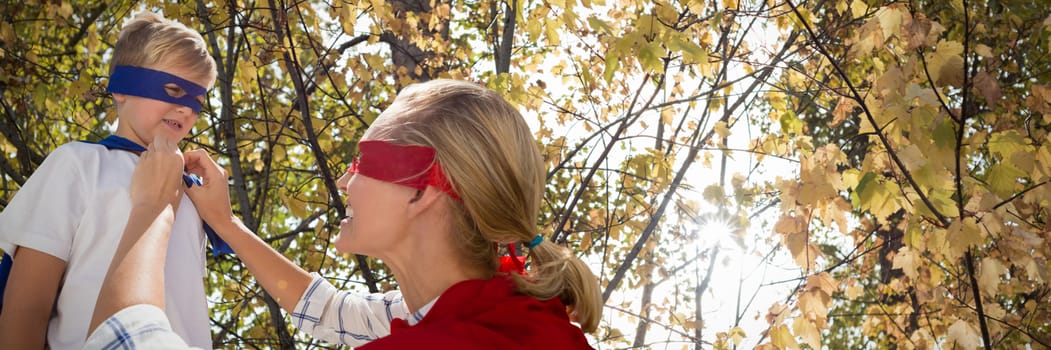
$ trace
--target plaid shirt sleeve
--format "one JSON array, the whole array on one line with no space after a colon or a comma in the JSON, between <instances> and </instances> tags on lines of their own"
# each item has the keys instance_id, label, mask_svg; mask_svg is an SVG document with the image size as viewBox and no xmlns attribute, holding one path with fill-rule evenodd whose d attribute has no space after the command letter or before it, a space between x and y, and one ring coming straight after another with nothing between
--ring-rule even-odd
<instances>
[{"instance_id":1,"label":"plaid shirt sleeve","mask_svg":"<svg viewBox=\"0 0 1051 350\"><path fill-rule=\"evenodd\" d=\"M390 334L390 322L395 318L410 319L410 314L407 306L404 302L400 291L363 295L338 290L318 274L313 272L313 280L298 302L291 316L294 326L314 337L332 343L359 346L384 336Z\"/></svg>"},{"instance_id":2,"label":"plaid shirt sleeve","mask_svg":"<svg viewBox=\"0 0 1051 350\"><path fill-rule=\"evenodd\" d=\"M154 305L141 304L124 308L106 320L88 337L83 349L177 349L182 350L193 349L186 344L184 340L173 332L164 311Z\"/></svg>"}]
</instances>

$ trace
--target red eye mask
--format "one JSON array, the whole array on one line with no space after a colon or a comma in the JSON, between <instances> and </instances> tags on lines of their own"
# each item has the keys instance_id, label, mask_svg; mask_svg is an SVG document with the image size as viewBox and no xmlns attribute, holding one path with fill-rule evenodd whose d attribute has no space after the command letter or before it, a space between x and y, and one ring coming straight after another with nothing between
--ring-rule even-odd
<instances>
[{"instance_id":1,"label":"red eye mask","mask_svg":"<svg viewBox=\"0 0 1051 350\"><path fill-rule=\"evenodd\" d=\"M461 200L445 176L440 165L435 158L435 149L424 146L408 146L396 145L388 142L371 140L359 142L360 155L350 166L349 172L366 176L381 181L410 187L422 191L428 186L433 186L441 190L454 199Z\"/></svg>"}]
</instances>

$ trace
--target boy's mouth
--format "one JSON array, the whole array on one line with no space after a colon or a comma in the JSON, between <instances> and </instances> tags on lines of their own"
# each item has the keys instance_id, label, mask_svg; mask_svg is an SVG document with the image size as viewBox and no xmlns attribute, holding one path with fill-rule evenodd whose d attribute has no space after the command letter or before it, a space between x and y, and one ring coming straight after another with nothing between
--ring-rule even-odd
<instances>
[{"instance_id":1,"label":"boy's mouth","mask_svg":"<svg viewBox=\"0 0 1051 350\"><path fill-rule=\"evenodd\" d=\"M162 119L162 123L163 122L176 129L181 130L182 128L182 124L176 121L169 119Z\"/></svg>"}]
</instances>

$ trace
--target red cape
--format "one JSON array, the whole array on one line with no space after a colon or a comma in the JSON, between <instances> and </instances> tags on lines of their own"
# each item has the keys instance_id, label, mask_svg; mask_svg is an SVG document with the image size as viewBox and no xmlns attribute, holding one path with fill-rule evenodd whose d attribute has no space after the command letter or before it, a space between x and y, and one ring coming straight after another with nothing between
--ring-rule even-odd
<instances>
[{"instance_id":1,"label":"red cape","mask_svg":"<svg viewBox=\"0 0 1051 350\"><path fill-rule=\"evenodd\" d=\"M391 323L391 335L371 342L358 348L362 350L392 349L591 349L581 329L569 321L565 308L558 298L542 301L516 292L512 280L504 275L487 280L470 280L457 283L444 292L423 319L416 325L410 326L400 318Z\"/></svg>"}]
</instances>

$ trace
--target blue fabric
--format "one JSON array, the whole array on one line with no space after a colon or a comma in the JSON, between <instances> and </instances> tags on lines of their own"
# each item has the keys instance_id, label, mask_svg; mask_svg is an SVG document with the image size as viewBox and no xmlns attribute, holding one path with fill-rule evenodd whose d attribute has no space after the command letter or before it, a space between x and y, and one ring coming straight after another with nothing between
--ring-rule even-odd
<instances>
[{"instance_id":1,"label":"blue fabric","mask_svg":"<svg viewBox=\"0 0 1051 350\"><path fill-rule=\"evenodd\" d=\"M128 139L115 135L111 135L97 143L104 146L108 149L115 149L128 151L136 153L140 153L146 151L146 148ZM199 186L202 185L201 179L195 174L189 173L191 174L183 174L183 181L187 187L191 187L195 185Z\"/></svg>"},{"instance_id":2,"label":"blue fabric","mask_svg":"<svg viewBox=\"0 0 1051 350\"><path fill-rule=\"evenodd\" d=\"M13 257L8 253L10 252L5 252L0 259L0 310L2 310L2 304L4 293L6 287L6 283L13 265Z\"/></svg>"},{"instance_id":3,"label":"blue fabric","mask_svg":"<svg viewBox=\"0 0 1051 350\"><path fill-rule=\"evenodd\" d=\"M110 135L97 143L111 150L115 149L139 153L146 151L146 148L128 139L115 135ZM204 223L203 228L212 247L213 256L220 256L226 254L232 254L233 250L225 241L220 238L210 226ZM199 177L194 174L183 174L183 181L188 188L194 185L200 186L202 183Z\"/></svg>"},{"instance_id":4,"label":"blue fabric","mask_svg":"<svg viewBox=\"0 0 1051 350\"><path fill-rule=\"evenodd\" d=\"M207 89L193 82L165 72L138 67L128 66L116 66L110 78L106 92L123 94L163 101L188 107L192 109L194 113L199 113L203 107L198 97L206 95ZM174 84L183 89L186 94L178 97L171 96L165 87L166 84Z\"/></svg>"}]
</instances>

